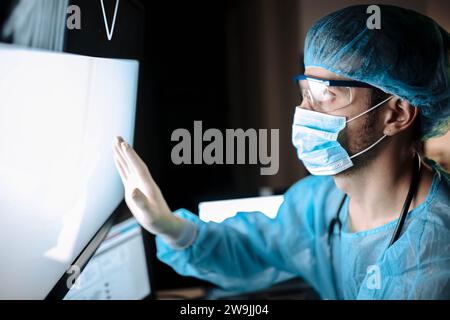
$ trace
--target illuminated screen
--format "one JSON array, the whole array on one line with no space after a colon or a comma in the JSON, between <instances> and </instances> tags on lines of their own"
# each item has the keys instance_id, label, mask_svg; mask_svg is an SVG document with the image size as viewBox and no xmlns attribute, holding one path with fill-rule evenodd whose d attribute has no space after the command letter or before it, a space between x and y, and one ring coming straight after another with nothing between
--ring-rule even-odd
<instances>
[{"instance_id":1,"label":"illuminated screen","mask_svg":"<svg viewBox=\"0 0 450 320\"><path fill-rule=\"evenodd\" d=\"M120 135L129 141L133 142L138 71L138 61L107 59L26 49L2 44L0 48L0 271L0 299L43 299L123 199L123 187L114 167L111 145L115 136Z\"/></svg>"}]
</instances>

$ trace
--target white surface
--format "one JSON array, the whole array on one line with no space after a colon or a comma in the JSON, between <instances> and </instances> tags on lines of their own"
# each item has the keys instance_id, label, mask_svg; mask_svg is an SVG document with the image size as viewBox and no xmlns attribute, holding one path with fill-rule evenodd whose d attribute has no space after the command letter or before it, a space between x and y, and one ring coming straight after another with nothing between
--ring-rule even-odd
<instances>
[{"instance_id":1,"label":"white surface","mask_svg":"<svg viewBox=\"0 0 450 320\"><path fill-rule=\"evenodd\" d=\"M65 298L67 300L115 300L119 299L136 300L146 297L150 292L150 288L145 251L140 227L134 217L118 225L113 227L107 237L98 249L81 274L77 284L68 293Z\"/></svg>"},{"instance_id":2,"label":"white surface","mask_svg":"<svg viewBox=\"0 0 450 320\"><path fill-rule=\"evenodd\" d=\"M6 45L0 45L0 265L0 298L42 299L49 291L123 198L123 188L114 166L111 147L114 136L121 135L127 140L132 141L134 128L138 65L137 61L93 58L82 56L21 49Z\"/></svg>"},{"instance_id":3,"label":"white surface","mask_svg":"<svg viewBox=\"0 0 450 320\"><path fill-rule=\"evenodd\" d=\"M276 196L255 197L249 198L203 202L199 203L199 218L206 222L210 221L219 223L227 218L232 217L239 212L246 212L259 211L271 218L275 218L279 208L284 199L284 195L278 195Z\"/></svg>"}]
</instances>

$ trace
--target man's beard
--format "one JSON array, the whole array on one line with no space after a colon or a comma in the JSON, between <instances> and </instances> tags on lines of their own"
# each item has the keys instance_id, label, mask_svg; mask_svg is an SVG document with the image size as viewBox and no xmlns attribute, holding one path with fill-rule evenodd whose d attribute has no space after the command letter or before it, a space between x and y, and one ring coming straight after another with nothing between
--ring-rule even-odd
<instances>
[{"instance_id":1,"label":"man's beard","mask_svg":"<svg viewBox=\"0 0 450 320\"><path fill-rule=\"evenodd\" d=\"M376 130L377 118L376 110L374 113L366 116L359 121L365 120L357 136L350 136L347 130L344 129L341 133L338 139L342 146L348 153L351 156L368 148L375 143L381 138L381 133ZM353 166L346 170L336 175L337 176L348 176L359 173L370 165L379 153L381 143L352 159Z\"/></svg>"}]
</instances>

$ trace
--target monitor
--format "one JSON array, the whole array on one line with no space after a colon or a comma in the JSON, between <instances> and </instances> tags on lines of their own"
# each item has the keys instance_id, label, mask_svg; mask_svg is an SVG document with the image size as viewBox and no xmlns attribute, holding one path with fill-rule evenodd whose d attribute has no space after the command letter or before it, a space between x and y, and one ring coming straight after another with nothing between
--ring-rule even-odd
<instances>
[{"instance_id":1,"label":"monitor","mask_svg":"<svg viewBox=\"0 0 450 320\"><path fill-rule=\"evenodd\" d=\"M108 59L22 48L0 43L0 170L0 299L41 299L47 296L76 259L86 262L89 257L82 249L96 247L89 244L123 199L123 186L113 164L111 144L115 136L121 135L132 144L133 139L138 75L138 62L133 60Z\"/></svg>"},{"instance_id":2,"label":"monitor","mask_svg":"<svg viewBox=\"0 0 450 320\"><path fill-rule=\"evenodd\" d=\"M125 221L112 227L109 233L97 250L95 254L90 260L64 299L67 300L138 300L150 297L152 293L150 270L151 266L148 264L147 251L144 241L142 230L135 218L130 218Z\"/></svg>"},{"instance_id":3,"label":"monitor","mask_svg":"<svg viewBox=\"0 0 450 320\"><path fill-rule=\"evenodd\" d=\"M271 218L275 218L277 214L278 210L284 199L284 195L275 195L271 196L267 196L244 198L225 200L211 201L199 202L199 218L206 222L212 221L213 222L219 223L226 219L235 215L239 212L248 212L259 211Z\"/></svg>"}]
</instances>

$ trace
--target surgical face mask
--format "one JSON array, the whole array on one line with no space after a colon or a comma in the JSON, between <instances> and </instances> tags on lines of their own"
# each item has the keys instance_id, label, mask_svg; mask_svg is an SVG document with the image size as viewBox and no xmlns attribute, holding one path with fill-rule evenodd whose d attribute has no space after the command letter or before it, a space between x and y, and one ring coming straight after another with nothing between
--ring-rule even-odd
<instances>
[{"instance_id":1,"label":"surgical face mask","mask_svg":"<svg viewBox=\"0 0 450 320\"><path fill-rule=\"evenodd\" d=\"M292 129L292 141L297 150L298 157L303 163L309 172L314 175L335 175L353 166L352 159L366 152L382 141L387 136L384 135L367 148L351 156L347 152L337 140L339 133L346 127L347 123L355 120L381 106L394 96L391 96L380 103L372 107L366 111L348 120L342 116L336 116L304 109L299 107L296 107Z\"/></svg>"}]
</instances>

